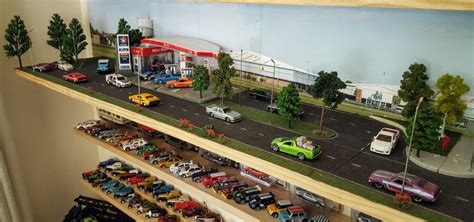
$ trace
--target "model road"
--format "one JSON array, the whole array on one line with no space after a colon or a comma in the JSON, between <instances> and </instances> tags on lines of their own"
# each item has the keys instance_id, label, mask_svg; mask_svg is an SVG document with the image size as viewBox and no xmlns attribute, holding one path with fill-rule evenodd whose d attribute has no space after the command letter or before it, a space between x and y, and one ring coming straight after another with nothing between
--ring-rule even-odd
<instances>
[{"instance_id":1,"label":"model road","mask_svg":"<svg viewBox=\"0 0 474 222\"><path fill-rule=\"evenodd\" d=\"M336 139L330 140L311 138L316 144L321 145L323 153L318 159L310 161L302 161L303 164L322 170L370 188L375 189L366 182L368 177L374 170L383 169L398 172L403 171L404 165L400 158L395 158L373 154L367 151L366 146L372 136L376 134L384 125L363 117L342 113L328 112L327 119L333 117L326 121L328 127L338 131L339 135ZM161 101L160 105L145 108L178 120L182 118L188 119L195 125L200 127L206 124L213 124L218 131L233 139L272 153L270 143L274 138L284 136L299 136L296 133L246 119L236 123L229 123L209 117L205 112L205 106L142 88L140 92L149 92L158 96ZM474 179L453 178L428 171L413 165L409 165L409 172L422 177L437 184L442 188L443 192L439 199L434 203L422 203L421 205L436 211L464 220L474 220L474 211L468 210L473 206L474 198ZM79 71L89 76L89 82L79 84L85 88L89 88L115 98L128 101L128 96L138 93L138 89L134 86L120 89L106 84L104 75L96 74L97 59L86 60L80 69L71 72ZM317 107L305 107L305 113L313 113L315 117L308 117L308 121L314 121L318 117ZM61 78L64 72L54 71L46 74ZM274 154L297 161L295 157L278 152ZM255 108L254 101L248 100L246 104ZM395 151L401 155L402 149L399 144ZM346 125L356 124L352 128Z\"/></svg>"}]
</instances>

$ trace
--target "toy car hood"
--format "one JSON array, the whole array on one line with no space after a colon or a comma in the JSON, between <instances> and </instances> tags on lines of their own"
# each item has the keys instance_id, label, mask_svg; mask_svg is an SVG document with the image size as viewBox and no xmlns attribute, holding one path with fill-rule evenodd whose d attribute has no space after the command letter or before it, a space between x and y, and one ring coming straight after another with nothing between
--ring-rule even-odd
<instances>
[{"instance_id":1,"label":"toy car hood","mask_svg":"<svg viewBox=\"0 0 474 222\"><path fill-rule=\"evenodd\" d=\"M390 151L391 144L392 143L383 141L375 139L371 142L371 149L381 152L386 152Z\"/></svg>"}]
</instances>

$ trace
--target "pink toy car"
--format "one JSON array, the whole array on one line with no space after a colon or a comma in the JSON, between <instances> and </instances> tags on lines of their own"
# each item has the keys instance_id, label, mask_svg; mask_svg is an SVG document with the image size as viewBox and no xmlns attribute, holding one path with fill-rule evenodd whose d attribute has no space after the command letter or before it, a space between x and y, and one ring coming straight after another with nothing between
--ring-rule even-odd
<instances>
[{"instance_id":1,"label":"pink toy car","mask_svg":"<svg viewBox=\"0 0 474 222\"><path fill-rule=\"evenodd\" d=\"M423 201L428 202L435 202L439 195L441 191L439 186L428 181L415 175L407 174L405 184L405 192L411 195L413 201L418 203ZM368 182L373 185L377 188L381 189L383 188L393 192L401 192L402 185L403 181L403 172L399 173L395 173L387 171L381 170L377 170L369 176Z\"/></svg>"}]
</instances>

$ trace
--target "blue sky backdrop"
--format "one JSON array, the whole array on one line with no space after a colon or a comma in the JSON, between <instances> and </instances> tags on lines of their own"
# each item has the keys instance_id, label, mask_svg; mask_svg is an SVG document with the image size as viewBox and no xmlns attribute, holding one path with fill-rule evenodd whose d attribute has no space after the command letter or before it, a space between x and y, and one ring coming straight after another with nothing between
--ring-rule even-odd
<instances>
[{"instance_id":1,"label":"blue sky backdrop","mask_svg":"<svg viewBox=\"0 0 474 222\"><path fill-rule=\"evenodd\" d=\"M443 73L460 74L471 87L470 95L474 95L474 12L403 9L327 7L243 4L199 3L188 1L156 0L89 0L89 17L92 25L102 31L113 33L117 30L118 20L123 17L130 23L133 29L137 27L137 17L149 16L153 20L155 36L182 35L204 39L222 46L228 50L252 50L303 69L318 72L322 70L329 71L337 71L344 80L350 80L356 83L399 84L403 73L413 62L424 63L428 68L431 86Z\"/></svg>"}]
</instances>

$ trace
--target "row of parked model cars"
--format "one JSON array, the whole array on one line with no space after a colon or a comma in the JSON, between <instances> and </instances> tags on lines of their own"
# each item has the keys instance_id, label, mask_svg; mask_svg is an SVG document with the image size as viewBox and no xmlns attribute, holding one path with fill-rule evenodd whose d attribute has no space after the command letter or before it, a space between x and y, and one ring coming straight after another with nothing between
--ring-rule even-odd
<instances>
[{"instance_id":1,"label":"row of parked model cars","mask_svg":"<svg viewBox=\"0 0 474 222\"><path fill-rule=\"evenodd\" d=\"M129 209L135 208L138 214L145 214L145 218L158 218L158 222L173 222L178 220L177 215L168 215L167 210L159 206L154 202L146 199L136 192L135 188L141 190L148 195L152 195L158 202L166 202L166 207L173 210L174 213L179 213L185 218L194 217L194 221L207 222L219 221L221 220L219 215L209 211L206 207L195 201L191 200L189 196L183 194L178 190L164 181L147 173L142 172L123 162L113 159L109 159L99 163L97 169L83 173L83 178L89 182L94 187L99 187L102 191L113 195L115 199L120 199L122 204L127 203Z\"/></svg>"}]
</instances>

